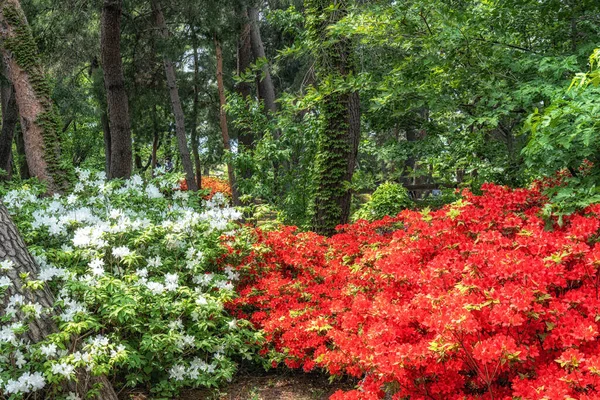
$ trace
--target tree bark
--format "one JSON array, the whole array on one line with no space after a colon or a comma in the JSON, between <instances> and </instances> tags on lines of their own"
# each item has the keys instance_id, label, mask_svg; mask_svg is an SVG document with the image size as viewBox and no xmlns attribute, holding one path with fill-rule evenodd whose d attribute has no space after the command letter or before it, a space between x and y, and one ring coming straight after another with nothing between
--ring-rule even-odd
<instances>
[{"instance_id":1,"label":"tree bark","mask_svg":"<svg viewBox=\"0 0 600 400\"><path fill-rule=\"evenodd\" d=\"M355 167L360 135L360 95L354 91L336 91L329 87L324 87L320 112L325 121L325 125L319 140L319 151L317 157L317 190L315 195L313 228L316 232L326 235L334 234L336 225L348 223L352 193L350 187ZM336 7L332 7L331 0L307 0L307 6L314 14L307 28L314 41L325 43L322 48L315 49L319 76L327 78L348 79L352 73L352 49L350 40L346 38L331 38L327 26L334 24L347 14L346 2L336 2Z\"/></svg>"},{"instance_id":2,"label":"tree bark","mask_svg":"<svg viewBox=\"0 0 600 400\"><path fill-rule=\"evenodd\" d=\"M239 31L237 56L237 75L239 77L249 69L253 60L252 54L251 33L252 27L249 18L246 6L240 8L239 14L240 24ZM243 128L239 130L239 141L245 149L253 149L255 139L252 130L247 128ZM236 92L245 100L252 96L252 91L250 83L243 81L239 81L236 86Z\"/></svg>"},{"instance_id":3,"label":"tree bark","mask_svg":"<svg viewBox=\"0 0 600 400\"><path fill-rule=\"evenodd\" d=\"M122 0L104 0L103 4L101 26L101 54L103 73L107 99L110 134L110 178L128 178L132 171L132 141L129 114L128 99L126 91L122 67L120 40L121 24Z\"/></svg>"},{"instance_id":4,"label":"tree bark","mask_svg":"<svg viewBox=\"0 0 600 400\"><path fill-rule=\"evenodd\" d=\"M186 179L189 190L198 191L198 186L194 176L194 172L186 137L185 120L182 106L178 91L174 64L165 56L163 60L175 122L176 130L176 136L182 164L186 177ZM168 29L166 25L163 13L157 0L152 0L152 7L155 19L155 23L162 38L167 39L169 35Z\"/></svg>"},{"instance_id":5,"label":"tree bark","mask_svg":"<svg viewBox=\"0 0 600 400\"><path fill-rule=\"evenodd\" d=\"M51 311L36 318L28 318L18 308L14 318L19 321L29 321L29 329L23 336L31 342L37 343L45 339L48 335L58 331L53 319L56 315L54 307L54 297L46 285L40 290L32 290L24 287L20 274L28 273L30 279L36 279L39 272L39 267L27 249L25 244L9 215L7 209L0 202L0 261L11 260L14 264L13 268L3 273L11 280L12 285L8 287L2 303L2 310L6 309L8 299L15 294L19 294L24 297L25 303L40 304L44 309ZM85 394L96 383L102 384L98 398L104 400L117 400L117 396L110 383L104 376L98 377L93 376L88 372L82 369L77 372L78 376L78 383L73 382L68 385L69 390L74 390L79 394Z\"/></svg>"},{"instance_id":6,"label":"tree bark","mask_svg":"<svg viewBox=\"0 0 600 400\"><path fill-rule=\"evenodd\" d=\"M59 138L60 126L57 114L50 96L51 90L37 56L36 44L26 18L21 8L19 0L3 0L0 4L0 42L4 64L8 72L9 79L14 87L16 103L19 110L26 157L31 174L46 183L48 192L60 192L66 187L66 177L60 166L60 145Z\"/></svg>"},{"instance_id":7,"label":"tree bark","mask_svg":"<svg viewBox=\"0 0 600 400\"><path fill-rule=\"evenodd\" d=\"M25 146L22 133L18 130L15 134L15 141L17 153L19 156L19 175L22 180L30 179L31 175L27 162L25 151Z\"/></svg>"},{"instance_id":8,"label":"tree bark","mask_svg":"<svg viewBox=\"0 0 600 400\"><path fill-rule=\"evenodd\" d=\"M154 171L158 165L157 154L159 146L160 134L158 126L156 104L155 104L153 108L152 114L153 130L153 139L151 159L151 164L152 174L154 177Z\"/></svg>"},{"instance_id":9,"label":"tree bark","mask_svg":"<svg viewBox=\"0 0 600 400\"><path fill-rule=\"evenodd\" d=\"M16 104L16 100L13 86L7 83L2 85L0 89L0 99L2 111L2 126L0 134L0 169L6 171L6 175L0 175L0 180L10 180L12 177L12 146L16 125L18 121L18 112Z\"/></svg>"},{"instance_id":10,"label":"tree bark","mask_svg":"<svg viewBox=\"0 0 600 400\"><path fill-rule=\"evenodd\" d=\"M277 107L275 101L275 94L274 87L268 63L266 61L266 55L260 31L259 10L257 6L248 7L248 15L250 22L250 31L252 52L254 56L255 60L261 60L265 61L262 67L262 75L258 80L258 88L259 96L264 102L266 111L273 113L277 111Z\"/></svg>"},{"instance_id":11,"label":"tree bark","mask_svg":"<svg viewBox=\"0 0 600 400\"><path fill-rule=\"evenodd\" d=\"M214 38L217 66L217 82L220 104L220 123L222 134L224 148L227 153L231 151L229 134L228 131L227 118L225 109L226 105L226 101L223 78L223 63L221 45L215 34ZM227 162L228 177L232 192L232 201L235 206L240 205L239 197L234 170L231 162Z\"/></svg>"},{"instance_id":12,"label":"tree bark","mask_svg":"<svg viewBox=\"0 0 600 400\"><path fill-rule=\"evenodd\" d=\"M194 67L194 89L193 108L192 123L191 136L192 152L194 160L196 178L196 182L199 189L202 189L202 176L201 163L199 153L198 123L199 101L200 88L199 75L199 60L197 40L195 29L192 28L193 55Z\"/></svg>"},{"instance_id":13,"label":"tree bark","mask_svg":"<svg viewBox=\"0 0 600 400\"><path fill-rule=\"evenodd\" d=\"M107 112L103 111L101 115L101 122L103 130L104 145L105 155L105 171L108 177L110 175L111 161L111 135L109 119Z\"/></svg>"}]
</instances>

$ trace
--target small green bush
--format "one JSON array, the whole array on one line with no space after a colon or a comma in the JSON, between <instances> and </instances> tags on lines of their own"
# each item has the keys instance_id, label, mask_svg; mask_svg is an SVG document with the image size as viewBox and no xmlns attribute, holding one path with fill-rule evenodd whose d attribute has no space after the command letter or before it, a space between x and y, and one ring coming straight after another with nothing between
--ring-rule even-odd
<instances>
[{"instance_id":1,"label":"small green bush","mask_svg":"<svg viewBox=\"0 0 600 400\"><path fill-rule=\"evenodd\" d=\"M387 215L394 216L403 210L411 207L413 203L410 198L407 190L401 184L389 182L386 182L379 186L372 195L370 200L361 206L361 208L354 214L353 219L356 220L360 219L373 220L380 219Z\"/></svg>"}]
</instances>

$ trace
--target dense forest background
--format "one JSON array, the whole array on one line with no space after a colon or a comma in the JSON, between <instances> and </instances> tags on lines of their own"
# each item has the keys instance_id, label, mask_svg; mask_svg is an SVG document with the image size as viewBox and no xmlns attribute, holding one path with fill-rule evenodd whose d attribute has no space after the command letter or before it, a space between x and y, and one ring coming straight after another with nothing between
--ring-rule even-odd
<instances>
[{"instance_id":1,"label":"dense forest background","mask_svg":"<svg viewBox=\"0 0 600 400\"><path fill-rule=\"evenodd\" d=\"M38 177L57 190L74 181L74 167L105 171L110 178L121 178L136 174L151 174L157 166L182 171L191 190L202 187L202 176L221 175L231 181L234 204L256 207L258 203L277 213L281 221L327 234L350 218L367 195L386 182L401 184L407 192L396 194L432 205L452 198L456 187L478 188L484 181L520 187L563 170L570 184L553 189L554 213L564 213L597 200L596 183L599 158L596 53L600 29L600 5L597 1L537 0L482 1L471 0L352 1L348 0L191 1L183 0L3 0L0 18L3 59L0 157L6 180ZM20 80L27 74L34 90L28 92Z\"/></svg>"}]
</instances>

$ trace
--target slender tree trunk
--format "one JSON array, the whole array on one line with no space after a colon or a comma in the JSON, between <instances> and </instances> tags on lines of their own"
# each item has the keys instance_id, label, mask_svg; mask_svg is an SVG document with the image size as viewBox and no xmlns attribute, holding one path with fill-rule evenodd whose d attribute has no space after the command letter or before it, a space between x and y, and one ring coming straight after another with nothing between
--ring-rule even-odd
<instances>
[{"instance_id":1,"label":"slender tree trunk","mask_svg":"<svg viewBox=\"0 0 600 400\"><path fill-rule=\"evenodd\" d=\"M143 168L141 156L139 153L139 150L134 152L134 166L137 171L142 170Z\"/></svg>"},{"instance_id":2,"label":"slender tree trunk","mask_svg":"<svg viewBox=\"0 0 600 400\"><path fill-rule=\"evenodd\" d=\"M253 60L252 52L251 33L252 27L249 19L248 12L246 7L242 7L239 12L240 24L240 31L238 39L237 62L237 74L239 78L244 73L245 73L251 65ZM247 128L241 128L239 131L239 141L245 149L253 149L255 139L252 130ZM250 83L243 81L237 82L236 89L237 93L244 99L251 97L252 91ZM247 175L248 170L244 175Z\"/></svg>"},{"instance_id":3,"label":"slender tree trunk","mask_svg":"<svg viewBox=\"0 0 600 400\"><path fill-rule=\"evenodd\" d=\"M22 180L25 180L31 178L31 172L30 174L25 151L25 146L21 130L17 130L15 134L15 141L17 153L19 156L19 175Z\"/></svg>"},{"instance_id":4,"label":"slender tree trunk","mask_svg":"<svg viewBox=\"0 0 600 400\"><path fill-rule=\"evenodd\" d=\"M151 169L154 171L156 169L158 161L157 160L157 154L159 142L159 136L157 132L155 132L153 138L152 150L151 159Z\"/></svg>"},{"instance_id":5,"label":"slender tree trunk","mask_svg":"<svg viewBox=\"0 0 600 400\"><path fill-rule=\"evenodd\" d=\"M267 62L265 62L262 67L262 75L258 80L258 90L260 98L264 101L265 109L269 112L273 113L277 111L275 100L275 94L274 87L270 72L269 66ZM248 7L248 15L250 22L251 44L252 50L255 60L266 60L266 56L260 31L259 10L257 6Z\"/></svg>"},{"instance_id":6,"label":"slender tree trunk","mask_svg":"<svg viewBox=\"0 0 600 400\"><path fill-rule=\"evenodd\" d=\"M103 5L101 27L101 52L102 64L107 101L110 133L110 178L126 178L130 176L132 171L132 141L129 114L128 99L123 75L120 44L121 24L122 0L104 0Z\"/></svg>"},{"instance_id":7,"label":"slender tree trunk","mask_svg":"<svg viewBox=\"0 0 600 400\"><path fill-rule=\"evenodd\" d=\"M16 100L13 86L7 83L2 85L0 89L0 97L2 112L2 126L0 136L0 169L4 170L7 174L5 175L0 175L0 180L10 180L12 177L12 146L16 125L18 121L18 112L16 104Z\"/></svg>"},{"instance_id":8,"label":"slender tree trunk","mask_svg":"<svg viewBox=\"0 0 600 400\"><path fill-rule=\"evenodd\" d=\"M189 190L197 191L198 187L194 175L194 170L187 142L184 116L181 101L179 96L174 65L166 56L163 59L172 108L175 120L177 142L184 171L186 175L186 179ZM156 27L158 28L160 35L163 39L167 39L169 35L168 29L166 25L163 13L157 0L152 0L152 7L154 14Z\"/></svg>"},{"instance_id":9,"label":"slender tree trunk","mask_svg":"<svg viewBox=\"0 0 600 400\"><path fill-rule=\"evenodd\" d=\"M157 157L157 153L159 146L160 134L158 126L157 115L156 104L155 104L152 111L153 133L153 139L151 159L151 166L153 177L155 168L156 169L158 162Z\"/></svg>"},{"instance_id":10,"label":"slender tree trunk","mask_svg":"<svg viewBox=\"0 0 600 400\"><path fill-rule=\"evenodd\" d=\"M110 175L111 157L111 134L110 129L109 118L107 112L103 111L101 115L101 122L103 130L104 143L105 157L105 171L108 177Z\"/></svg>"},{"instance_id":11,"label":"slender tree trunk","mask_svg":"<svg viewBox=\"0 0 600 400\"><path fill-rule=\"evenodd\" d=\"M37 343L45 339L48 335L56 332L57 328L53 319L56 315L54 311L54 297L47 286L37 290L32 290L23 286L22 274L28 274L29 279L36 279L39 272L39 267L28 251L16 227L12 221L5 206L0 202L0 261L10 260L14 263L13 267L4 273L12 283L8 288L1 304L3 310L6 309L8 299L15 294L23 296L25 303L39 304L45 309L52 311L48 313L44 313L38 318L30 319L18 308L14 318L18 321L25 321L30 320L28 330L22 337L33 343ZM79 394L85 394L94 384L102 384L97 399L108 400L117 400L117 396L108 380L104 376L95 377L81 368L78 372L78 382L68 386L70 390L74 390Z\"/></svg>"},{"instance_id":12,"label":"slender tree trunk","mask_svg":"<svg viewBox=\"0 0 600 400\"><path fill-rule=\"evenodd\" d=\"M226 101L223 78L223 63L221 45L215 34L214 39L216 53L217 69L217 82L220 104L220 122L224 148L227 153L231 151L229 134L228 131L227 118L225 109L226 105ZM235 173L231 162L227 162L227 166L229 181L232 191L232 199L235 206L240 205L235 176Z\"/></svg>"},{"instance_id":13,"label":"slender tree trunk","mask_svg":"<svg viewBox=\"0 0 600 400\"><path fill-rule=\"evenodd\" d=\"M197 128L198 128L199 97L200 92L199 71L199 60L197 40L195 29L192 28L193 55L194 67L194 91L193 106L192 125L191 134L192 152L194 161L197 185L199 189L202 188L202 178L201 163L199 153L199 141Z\"/></svg>"},{"instance_id":14,"label":"slender tree trunk","mask_svg":"<svg viewBox=\"0 0 600 400\"><path fill-rule=\"evenodd\" d=\"M26 18L18 0L3 0L0 4L0 42L4 64L8 72L8 77L14 87L17 106L19 110L27 160L31 174L46 183L48 192L59 192L63 190L66 184L66 177L60 166L60 125L57 114L50 96L51 90L37 56L30 53L36 51L36 44Z\"/></svg>"}]
</instances>

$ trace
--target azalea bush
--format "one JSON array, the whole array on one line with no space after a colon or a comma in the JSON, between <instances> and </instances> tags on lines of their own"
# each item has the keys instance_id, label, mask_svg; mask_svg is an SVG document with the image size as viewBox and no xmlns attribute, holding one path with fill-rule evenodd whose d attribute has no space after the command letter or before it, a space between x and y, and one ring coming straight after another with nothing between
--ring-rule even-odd
<instances>
[{"instance_id":1,"label":"azalea bush","mask_svg":"<svg viewBox=\"0 0 600 400\"><path fill-rule=\"evenodd\" d=\"M242 274L240 297L230 303L238 318L247 318L266 335L267 343L260 352L275 365L280 362L309 371L319 367L334 375L348 374L361 380L356 390L336 393L332 399L465 399L476 398L557 399L570 398L591 399L600 397L600 348L599 344L600 294L600 205L592 205L559 221L542 218L546 201L540 186L515 190L488 184L480 196L465 191L461 200L435 211L404 211L396 217L343 226L331 239L289 227L276 231L250 233L255 243L248 248L246 237L231 247L229 260Z\"/></svg>"},{"instance_id":2,"label":"azalea bush","mask_svg":"<svg viewBox=\"0 0 600 400\"><path fill-rule=\"evenodd\" d=\"M84 368L112 377L115 386L146 387L158 396L171 397L183 386L214 386L233 377L237 360L252 357L254 348L261 339L247 321L232 318L224 309L224 304L233 299L238 272L218 267L225 250L219 239L224 232L232 233L241 214L227 205L224 195L217 193L208 201L178 190L179 175L163 175L145 183L138 175L126 181L106 180L104 174L79 171L79 179L70 194L41 197L43 189L33 184L3 193L3 200L41 267L40 275L22 277L29 286L47 284L55 294L58 331L36 345L24 341L22 335L27 329L26 321L17 321L13 316L17 309L25 310L33 318L47 312L41 305L29 303L19 295L3 298L4 290L12 284L1 271L15 267L5 260L0 260L0 302L5 301L9 308L0 317L0 399L19 399L36 392L36 398L84 398L86 393L61 393L64 381L75 379L76 368ZM78 346L67 346L74 339Z\"/></svg>"},{"instance_id":3,"label":"azalea bush","mask_svg":"<svg viewBox=\"0 0 600 400\"><path fill-rule=\"evenodd\" d=\"M231 187L228 181L222 178L205 176L202 179L202 186L201 190L207 193L203 198L207 200L211 199L215 194L219 193L227 197L227 198L231 198L232 194ZM179 180L179 189L183 191L187 191L188 189L187 181L184 179Z\"/></svg>"}]
</instances>

